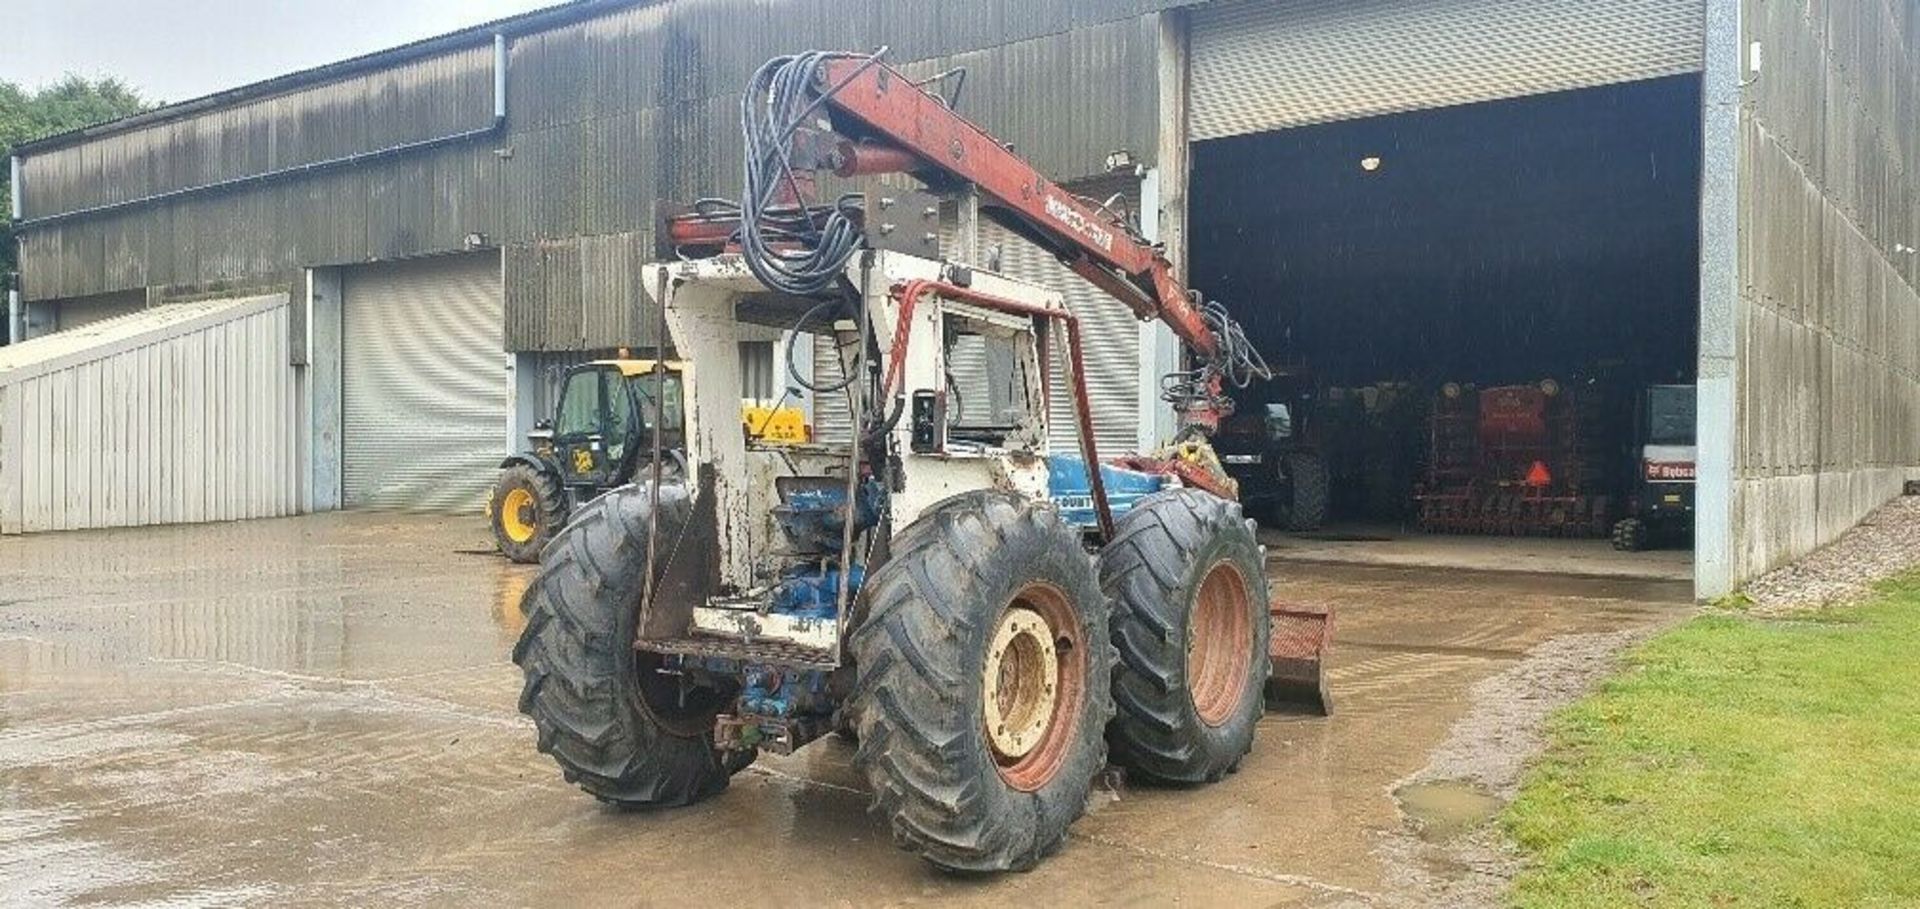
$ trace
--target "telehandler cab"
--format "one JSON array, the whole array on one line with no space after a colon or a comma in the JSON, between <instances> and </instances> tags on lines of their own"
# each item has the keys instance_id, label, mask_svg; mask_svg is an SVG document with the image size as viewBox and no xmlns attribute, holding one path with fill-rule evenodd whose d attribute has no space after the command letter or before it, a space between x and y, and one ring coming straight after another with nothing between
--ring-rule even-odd
<instances>
[{"instance_id":1,"label":"telehandler cab","mask_svg":"<svg viewBox=\"0 0 1920 909\"><path fill-rule=\"evenodd\" d=\"M642 473L652 454L652 432L659 431L668 468L678 476L683 440L682 374L686 366L682 362L624 358L595 361L566 370L553 417L539 422L528 435L529 449L506 458L488 500L486 514L498 549L514 562L536 563L544 547L582 505L610 489L630 483ZM804 442L808 430L799 409L745 402L741 414L744 432L775 443Z\"/></svg>"}]
</instances>

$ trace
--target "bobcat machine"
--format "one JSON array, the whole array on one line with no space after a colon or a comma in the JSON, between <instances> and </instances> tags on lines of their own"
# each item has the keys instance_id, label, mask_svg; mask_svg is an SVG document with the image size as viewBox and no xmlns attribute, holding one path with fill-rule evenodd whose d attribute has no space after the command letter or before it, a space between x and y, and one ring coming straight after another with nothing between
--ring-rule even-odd
<instances>
[{"instance_id":1,"label":"bobcat machine","mask_svg":"<svg viewBox=\"0 0 1920 909\"><path fill-rule=\"evenodd\" d=\"M762 750L784 755L838 729L858 743L854 758L898 844L946 870L1028 869L1059 848L1109 759L1140 776L1184 785L1216 782L1235 770L1250 749L1273 661L1295 674L1276 681L1319 697L1327 615L1304 610L1284 639L1301 650L1270 661L1271 622L1262 551L1205 439L1237 387L1267 372L1225 311L1182 288L1164 257L1119 219L1055 186L938 96L871 55L813 52L770 60L751 79L741 106L747 148L743 199L701 201L664 226L676 256L643 270L686 404L680 458L654 433L646 474L583 505L551 544L522 604L528 623L514 651L539 746L580 789L616 806L681 806L716 794ZM895 185L814 202L827 180L892 173L975 200L981 212L1041 245L1146 319L1163 319L1185 342L1192 367L1165 384L1191 432L1163 455L1105 464L1095 449L1079 324L1059 292L939 257L939 198ZM785 329L788 378L820 398L839 395L852 419L842 441L770 446L741 432L739 338L754 325ZM1072 396L1073 434L1048 420L1050 395ZM793 351L818 344L840 352L805 370ZM1064 365L1068 389L1049 388L1049 365ZM661 400L670 370L653 372ZM1064 435L1078 453L1055 454Z\"/></svg>"},{"instance_id":2,"label":"bobcat machine","mask_svg":"<svg viewBox=\"0 0 1920 909\"><path fill-rule=\"evenodd\" d=\"M1686 540L1692 533L1696 474L1695 421L1696 409L1696 387L1692 385L1654 385L1646 388L1636 409L1635 426L1636 456L1630 459L1635 469L1629 480L1628 514L1613 525L1611 542L1616 550L1637 551Z\"/></svg>"}]
</instances>

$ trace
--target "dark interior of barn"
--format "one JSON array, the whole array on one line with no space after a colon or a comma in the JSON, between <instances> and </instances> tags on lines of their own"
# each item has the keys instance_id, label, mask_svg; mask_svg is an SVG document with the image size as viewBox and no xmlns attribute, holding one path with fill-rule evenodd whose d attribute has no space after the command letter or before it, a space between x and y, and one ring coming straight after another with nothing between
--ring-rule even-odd
<instances>
[{"instance_id":1,"label":"dark interior of barn","mask_svg":"<svg viewBox=\"0 0 1920 909\"><path fill-rule=\"evenodd\" d=\"M1340 519L1409 520L1432 465L1433 415L1444 391L1542 383L1578 390L1604 414L1594 439L1617 459L1605 468L1614 495L1626 494L1636 401L1650 384L1693 382L1697 336L1700 114L1699 77L1689 75L1569 92L1295 128L1195 144L1190 196L1190 278L1208 296L1228 303L1272 365L1297 374L1312 391L1319 436L1333 468L1333 516Z\"/></svg>"}]
</instances>

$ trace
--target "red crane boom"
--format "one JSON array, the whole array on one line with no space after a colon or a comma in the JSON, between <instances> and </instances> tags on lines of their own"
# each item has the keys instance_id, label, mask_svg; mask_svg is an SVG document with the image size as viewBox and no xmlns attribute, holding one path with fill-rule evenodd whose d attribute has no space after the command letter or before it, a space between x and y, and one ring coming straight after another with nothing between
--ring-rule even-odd
<instances>
[{"instance_id":1,"label":"red crane boom","mask_svg":"<svg viewBox=\"0 0 1920 909\"><path fill-rule=\"evenodd\" d=\"M1142 319L1157 318L1167 323L1180 339L1204 359L1218 354L1218 342L1159 249L1137 240L1070 193L1065 192L978 125L954 112L947 104L884 63L870 64L858 59L840 59L826 63L825 80L839 88L826 99L827 105L860 121L871 132L864 142L846 147L850 157L840 170L843 175L889 171L922 172L932 169L974 185L1004 211L1017 215L1023 224L1007 225L1031 238L1037 230L1049 241L1045 245L1076 271L1126 304Z\"/></svg>"},{"instance_id":2,"label":"red crane boom","mask_svg":"<svg viewBox=\"0 0 1920 909\"><path fill-rule=\"evenodd\" d=\"M1066 191L978 125L955 112L951 104L872 55L812 52L771 60L754 77L742 102L743 126L748 141L747 194L738 206L710 199L670 222L668 236L675 247L740 247L764 282L796 294L824 288L855 246L851 239L863 229L843 206L815 204L816 174L829 171L844 177L904 172L936 188L970 184L981 195L981 213L1053 254L1069 268L1127 306L1139 319L1165 322L1196 359L1197 368L1170 376L1163 394L1181 414L1184 424L1211 431L1233 407L1224 387L1270 377L1267 369L1221 306L1205 303L1180 282L1160 248L1140 237L1122 220ZM823 113L831 122L831 132L821 129Z\"/></svg>"}]
</instances>

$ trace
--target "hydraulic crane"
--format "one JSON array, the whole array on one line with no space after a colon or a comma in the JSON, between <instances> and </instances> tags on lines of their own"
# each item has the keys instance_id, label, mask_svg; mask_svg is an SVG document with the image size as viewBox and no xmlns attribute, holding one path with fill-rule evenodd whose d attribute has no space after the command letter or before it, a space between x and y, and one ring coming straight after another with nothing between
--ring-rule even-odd
<instances>
[{"instance_id":1,"label":"hydraulic crane","mask_svg":"<svg viewBox=\"0 0 1920 909\"><path fill-rule=\"evenodd\" d=\"M779 166L757 189L788 219L775 228L784 231L799 212L796 199L824 172L843 178L907 173L934 187L973 186L984 198L981 213L1048 251L1081 276L1126 305L1142 320L1157 319L1168 325L1198 363L1192 374L1168 377L1168 397L1187 425L1211 431L1233 406L1224 388L1270 377L1269 370L1223 307L1207 303L1179 280L1161 248L1138 236L1128 224L1058 186L978 125L956 113L949 101L883 63L879 55L823 54L815 70L819 91L815 103L834 114L831 133L802 122L774 138L782 146L768 163ZM676 219L669 232L683 248L737 235L738 220L699 212ZM809 210L809 222L833 209Z\"/></svg>"},{"instance_id":2,"label":"hydraulic crane","mask_svg":"<svg viewBox=\"0 0 1920 909\"><path fill-rule=\"evenodd\" d=\"M1183 288L1164 255L1125 223L1058 187L931 91L871 55L813 52L770 60L750 80L740 106L746 158L742 199L700 201L666 225L674 257L644 271L662 320L656 335L683 361L684 451L652 458L653 477L595 499L549 547L522 606L530 621L514 653L527 678L521 703L567 778L601 799L622 804L684 804L715 793L761 749L787 753L838 727L859 742L854 757L900 845L947 869L1024 869L1061 846L1098 770L1110 758L1141 776L1191 784L1221 780L1250 748L1270 674L1319 700L1327 615L1270 613L1262 551L1228 484L1206 469L1206 433L1232 405L1224 390L1267 374L1226 310ZM1096 452L1077 320L1057 291L939 257L936 201L892 188L822 197L831 181L909 173L935 192L975 191L983 214L1046 249L1142 317L1171 325L1195 364L1162 384L1186 426L1183 449L1108 464ZM845 439L774 447L745 436L738 425L739 344L749 325L785 330L789 381L821 400L843 396L851 425ZM1078 456L1051 447L1049 362L1059 348L1072 389ZM805 337L836 355L805 370L793 352ZM1270 637L1295 648L1270 660Z\"/></svg>"}]
</instances>

